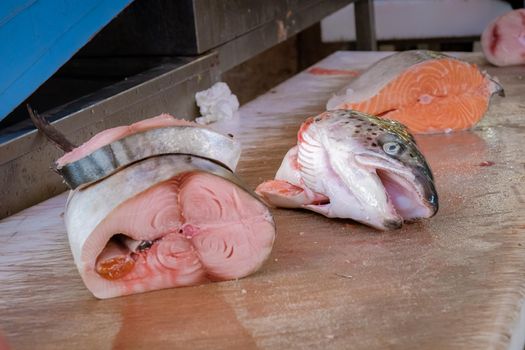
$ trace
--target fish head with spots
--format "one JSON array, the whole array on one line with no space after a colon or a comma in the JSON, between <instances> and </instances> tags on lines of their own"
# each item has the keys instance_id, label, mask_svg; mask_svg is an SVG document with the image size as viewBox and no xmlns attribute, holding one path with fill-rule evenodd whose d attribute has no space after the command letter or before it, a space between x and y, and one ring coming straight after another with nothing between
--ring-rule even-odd
<instances>
[{"instance_id":1,"label":"fish head with spots","mask_svg":"<svg viewBox=\"0 0 525 350\"><path fill-rule=\"evenodd\" d=\"M305 204L304 207L329 217L350 218L380 229L392 229L401 227L403 223L433 216L438 210L438 199L431 170L412 137L403 125L395 121L382 119L352 110L336 110L323 113L304 122L299 131L296 157L301 185L328 198L324 203ZM287 171L281 171L276 178L288 177Z\"/></svg>"}]
</instances>

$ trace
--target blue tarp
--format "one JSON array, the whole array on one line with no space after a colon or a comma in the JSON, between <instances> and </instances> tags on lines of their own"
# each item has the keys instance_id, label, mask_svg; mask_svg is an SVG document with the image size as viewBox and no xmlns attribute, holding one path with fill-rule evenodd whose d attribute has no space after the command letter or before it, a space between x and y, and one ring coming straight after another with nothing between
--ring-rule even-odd
<instances>
[{"instance_id":1,"label":"blue tarp","mask_svg":"<svg viewBox=\"0 0 525 350\"><path fill-rule=\"evenodd\" d=\"M127 6L133 0L0 0L0 121L16 107L21 103L65 63L100 30L113 18Z\"/></svg>"}]
</instances>

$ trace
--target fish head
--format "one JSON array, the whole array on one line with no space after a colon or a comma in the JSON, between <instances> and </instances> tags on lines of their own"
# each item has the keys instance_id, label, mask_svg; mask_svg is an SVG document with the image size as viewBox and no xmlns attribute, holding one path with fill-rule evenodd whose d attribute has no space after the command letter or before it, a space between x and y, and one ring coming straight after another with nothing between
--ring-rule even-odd
<instances>
[{"instance_id":1,"label":"fish head","mask_svg":"<svg viewBox=\"0 0 525 350\"><path fill-rule=\"evenodd\" d=\"M323 113L310 121L313 127L307 127L299 138L311 143L319 142L327 155L326 165L330 170L324 178L318 178L313 181L315 190L330 198L332 216L352 218L380 229L392 229L401 227L403 222L416 220L433 216L438 211L438 198L432 173L424 157L418 149L413 138L402 124L393 120L382 119L352 110L336 110Z\"/></svg>"}]
</instances>

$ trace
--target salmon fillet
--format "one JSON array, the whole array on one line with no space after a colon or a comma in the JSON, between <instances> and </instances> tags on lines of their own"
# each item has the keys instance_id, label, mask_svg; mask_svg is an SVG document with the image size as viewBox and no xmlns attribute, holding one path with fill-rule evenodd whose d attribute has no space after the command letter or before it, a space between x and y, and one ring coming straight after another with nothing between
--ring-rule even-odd
<instances>
[{"instance_id":1,"label":"salmon fillet","mask_svg":"<svg viewBox=\"0 0 525 350\"><path fill-rule=\"evenodd\" d=\"M488 109L490 98L496 92L502 93L502 87L487 74L480 71L477 66L439 53L418 50L398 53L378 61L336 95L330 99L327 105L327 110L340 109L351 109L398 121L407 126L412 133L433 133L463 130L470 128L480 120Z\"/></svg>"},{"instance_id":2,"label":"salmon fillet","mask_svg":"<svg viewBox=\"0 0 525 350\"><path fill-rule=\"evenodd\" d=\"M506 13L498 17L488 25L481 35L481 44L484 54L488 61L497 66L504 66L525 64L525 9L518 9Z\"/></svg>"}]
</instances>

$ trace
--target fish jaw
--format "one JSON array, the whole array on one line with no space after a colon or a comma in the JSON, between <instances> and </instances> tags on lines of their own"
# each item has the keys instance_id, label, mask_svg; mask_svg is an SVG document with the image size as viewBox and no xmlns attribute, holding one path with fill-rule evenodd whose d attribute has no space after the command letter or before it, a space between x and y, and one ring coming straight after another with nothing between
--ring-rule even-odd
<instances>
[{"instance_id":1,"label":"fish jaw","mask_svg":"<svg viewBox=\"0 0 525 350\"><path fill-rule=\"evenodd\" d=\"M381 230L399 229L404 222L413 222L425 218L429 218L435 215L438 209L438 197L432 179L428 177L427 173L416 168L413 172L399 167L388 159L377 159L376 156L355 155L354 159L348 159L340 164L333 162L334 175L326 174L323 178L330 186L325 186L329 191L322 193L329 198L329 203L304 205L303 207L331 218L350 218ZM334 155L334 158L343 159L343 156Z\"/></svg>"},{"instance_id":2,"label":"fish jaw","mask_svg":"<svg viewBox=\"0 0 525 350\"><path fill-rule=\"evenodd\" d=\"M410 222L434 216L438 209L438 198L431 173L428 169L417 167L407 169L399 166L398 162L386 157L382 157L375 154L365 154L356 156L357 161L363 166L367 167L373 171L379 179L388 197L393 209L406 221Z\"/></svg>"},{"instance_id":3,"label":"fish jaw","mask_svg":"<svg viewBox=\"0 0 525 350\"><path fill-rule=\"evenodd\" d=\"M330 203L323 205L310 205L306 208L332 218L349 218L381 230L399 229L403 223L403 219L396 211L380 179L371 168L365 167L358 163L354 155L346 152L332 150L330 154L330 167L319 178L326 190L322 193L329 198Z\"/></svg>"}]
</instances>

